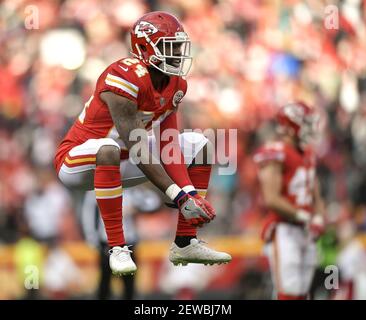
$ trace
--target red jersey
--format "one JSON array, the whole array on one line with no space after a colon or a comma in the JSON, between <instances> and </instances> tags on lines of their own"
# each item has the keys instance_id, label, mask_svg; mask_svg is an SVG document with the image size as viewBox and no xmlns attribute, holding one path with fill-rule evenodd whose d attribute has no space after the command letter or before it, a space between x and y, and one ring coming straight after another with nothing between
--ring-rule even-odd
<instances>
[{"instance_id":1,"label":"red jersey","mask_svg":"<svg viewBox=\"0 0 366 320\"><path fill-rule=\"evenodd\" d=\"M270 161L279 161L282 165L282 187L281 194L293 205L297 208L313 212L314 199L313 199L315 180L315 166L316 164L315 155L312 149L308 148L302 152L293 146L280 141L275 142L269 142L259 149L254 156L254 160L259 166L263 166ZM280 221L286 221L283 217L272 210L268 210L268 214L266 218L262 235L264 239L268 238L276 223Z\"/></svg>"},{"instance_id":2,"label":"red jersey","mask_svg":"<svg viewBox=\"0 0 366 320\"><path fill-rule=\"evenodd\" d=\"M115 127L107 105L100 99L100 94L105 91L110 91L114 93L125 97L135 102L141 114L147 130L151 129L153 122L161 122L170 114L175 111L186 92L187 88L187 83L185 79L177 76L170 76L168 84L160 93L153 87L149 73L145 65L135 58L125 58L112 63L101 75L97 81L95 90L93 94L59 146L55 158L54 164L57 171L58 172L68 152L74 147L83 143L89 139L108 138L114 139L121 147L121 158L128 158L128 153L124 144L120 138Z\"/></svg>"}]
</instances>

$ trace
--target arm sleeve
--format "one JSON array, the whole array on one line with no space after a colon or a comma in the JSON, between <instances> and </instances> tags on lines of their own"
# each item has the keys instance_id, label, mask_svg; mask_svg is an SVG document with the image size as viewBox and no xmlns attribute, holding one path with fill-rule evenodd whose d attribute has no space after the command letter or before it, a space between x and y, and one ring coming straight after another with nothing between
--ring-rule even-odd
<instances>
[{"instance_id":1,"label":"arm sleeve","mask_svg":"<svg viewBox=\"0 0 366 320\"><path fill-rule=\"evenodd\" d=\"M160 137L155 137L159 140L158 142L160 145L160 158L168 150L174 154L177 154L179 158L178 160L168 164L164 163L163 159L161 159L163 167L172 180L181 188L188 185L193 185L188 174L187 168L184 162L184 157L181 151L179 143L179 136L177 128L177 119L176 112L172 112L160 125ZM163 134L166 129L176 129L171 131L172 133L168 141L163 141L162 138ZM167 149L163 149L168 145Z\"/></svg>"}]
</instances>

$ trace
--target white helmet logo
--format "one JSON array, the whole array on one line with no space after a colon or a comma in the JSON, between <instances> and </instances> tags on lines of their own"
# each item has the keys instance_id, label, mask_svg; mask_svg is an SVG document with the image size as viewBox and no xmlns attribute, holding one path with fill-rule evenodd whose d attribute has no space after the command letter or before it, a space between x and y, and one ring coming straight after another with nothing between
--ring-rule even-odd
<instances>
[{"instance_id":1,"label":"white helmet logo","mask_svg":"<svg viewBox=\"0 0 366 320\"><path fill-rule=\"evenodd\" d=\"M136 25L134 32L135 33L137 38L139 38L151 35L157 32L158 30L155 26L150 23L145 21L141 21L140 23Z\"/></svg>"}]
</instances>

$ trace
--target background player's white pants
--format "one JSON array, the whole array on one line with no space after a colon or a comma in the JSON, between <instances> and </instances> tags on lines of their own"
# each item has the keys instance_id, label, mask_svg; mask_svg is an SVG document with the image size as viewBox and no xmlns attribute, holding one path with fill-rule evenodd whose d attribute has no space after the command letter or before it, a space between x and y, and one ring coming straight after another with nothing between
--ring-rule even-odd
<instances>
[{"instance_id":1,"label":"background player's white pants","mask_svg":"<svg viewBox=\"0 0 366 320\"><path fill-rule=\"evenodd\" d=\"M276 228L274 240L266 244L264 249L270 263L271 274L276 292L288 295L297 296L307 295L309 291L312 281L317 263L317 253L315 241L310 239L308 233L304 228L286 223L279 223Z\"/></svg>"},{"instance_id":2,"label":"background player's white pants","mask_svg":"<svg viewBox=\"0 0 366 320\"><path fill-rule=\"evenodd\" d=\"M63 164L59 172L59 178L66 187L87 190L94 190L94 171L96 166L95 164L91 164L69 167ZM193 132L187 132L179 135L179 141L182 153L184 156L186 166L189 166L202 148L204 147L208 140L204 135ZM110 138L102 138L100 139L91 139L82 144L71 149L69 155L73 157L86 155L89 157L94 155L94 157L102 146L111 145L119 147L116 141ZM122 184L123 188L134 186L147 181L147 179L141 170L133 163L128 159L121 162L121 168ZM157 150L155 138L154 136L149 136L149 144L151 147L151 151L156 158L160 158Z\"/></svg>"}]
</instances>

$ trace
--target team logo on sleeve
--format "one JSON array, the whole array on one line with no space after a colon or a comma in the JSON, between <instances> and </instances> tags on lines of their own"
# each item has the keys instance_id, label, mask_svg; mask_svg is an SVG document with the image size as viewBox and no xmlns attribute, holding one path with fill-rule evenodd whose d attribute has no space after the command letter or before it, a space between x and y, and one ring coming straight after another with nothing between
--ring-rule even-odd
<instances>
[{"instance_id":1,"label":"team logo on sleeve","mask_svg":"<svg viewBox=\"0 0 366 320\"><path fill-rule=\"evenodd\" d=\"M135 33L137 38L140 38L145 36L145 35L149 36L157 32L158 32L158 30L155 26L150 23L145 21L141 21L140 23L136 25L134 32Z\"/></svg>"},{"instance_id":2,"label":"team logo on sleeve","mask_svg":"<svg viewBox=\"0 0 366 320\"><path fill-rule=\"evenodd\" d=\"M173 106L175 107L179 106L178 105L181 101L184 95L183 91L181 90L177 91L174 95L173 100Z\"/></svg>"}]
</instances>

